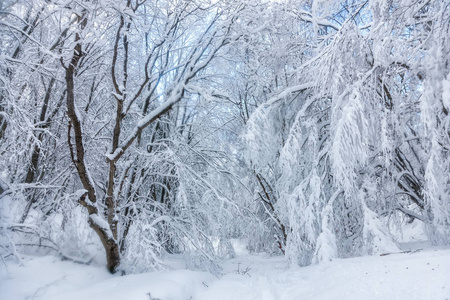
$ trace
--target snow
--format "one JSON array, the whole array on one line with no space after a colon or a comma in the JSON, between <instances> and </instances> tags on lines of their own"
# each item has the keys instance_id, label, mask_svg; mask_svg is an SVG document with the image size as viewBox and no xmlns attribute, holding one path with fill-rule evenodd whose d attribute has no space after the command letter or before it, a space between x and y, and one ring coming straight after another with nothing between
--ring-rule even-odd
<instances>
[{"instance_id":1,"label":"snow","mask_svg":"<svg viewBox=\"0 0 450 300\"><path fill-rule=\"evenodd\" d=\"M301 84L290 87L285 89L285 90L274 97L270 99L265 103L263 107L266 108L272 105L278 101L283 99L293 93L298 92L305 90L314 86L312 82L308 82L308 83Z\"/></svg>"},{"instance_id":2,"label":"snow","mask_svg":"<svg viewBox=\"0 0 450 300\"><path fill-rule=\"evenodd\" d=\"M284 257L271 257L264 255L251 255L240 250L237 257L224 262L222 278L218 278L204 272L179 269L127 276L111 275L101 266L88 266L60 260L54 257L25 257L23 267L7 261L8 272L3 264L0 268L0 299L17 300L21 299L50 300L62 299L67 300L92 299L99 300L132 299L191 300L272 299L280 300L297 299L310 300L329 299L363 299L367 300L374 299L450 299L450 248L428 247L419 251L415 250L409 253L398 253L382 256L370 256L347 259L336 259L332 261L306 267L294 267L288 268ZM181 267L178 262L170 265Z\"/></svg>"},{"instance_id":3,"label":"snow","mask_svg":"<svg viewBox=\"0 0 450 300\"><path fill-rule=\"evenodd\" d=\"M89 192L85 189L80 189L76 191L75 190L74 195L73 193L75 199L79 199L80 198L84 195L88 193Z\"/></svg>"},{"instance_id":4,"label":"snow","mask_svg":"<svg viewBox=\"0 0 450 300\"><path fill-rule=\"evenodd\" d=\"M44 299L50 296L63 293L67 293L84 288L89 285L113 277L102 268L82 265L67 261L62 261L56 257L47 256L45 257L24 257L22 266L9 262L6 270L5 265L0 265L0 299L7 300L38 299Z\"/></svg>"},{"instance_id":5,"label":"snow","mask_svg":"<svg viewBox=\"0 0 450 300\"><path fill-rule=\"evenodd\" d=\"M105 231L110 239L114 239L110 228L108 222L97 214L91 214L89 216L93 223L97 225Z\"/></svg>"},{"instance_id":6,"label":"snow","mask_svg":"<svg viewBox=\"0 0 450 300\"><path fill-rule=\"evenodd\" d=\"M117 148L114 152L115 153L105 153L105 156L109 159L107 160L114 161L123 151L123 149L121 147Z\"/></svg>"}]
</instances>

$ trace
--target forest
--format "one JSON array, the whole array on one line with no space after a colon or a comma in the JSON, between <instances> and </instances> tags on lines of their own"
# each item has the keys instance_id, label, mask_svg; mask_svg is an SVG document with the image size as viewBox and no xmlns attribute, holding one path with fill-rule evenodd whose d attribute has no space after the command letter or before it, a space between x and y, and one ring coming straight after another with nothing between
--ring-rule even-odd
<instances>
[{"instance_id":1,"label":"forest","mask_svg":"<svg viewBox=\"0 0 450 300\"><path fill-rule=\"evenodd\" d=\"M235 257L234 240L244 244L246 251L284 257L289 266L310 266L338 259L401 252L401 241L395 233L412 224L419 224L431 246L450 246L450 1L446 0L33 0L4 0L0 2L0 250L1 264L20 263L25 255L49 255L81 264L90 264L94 255L103 256L106 269L113 274L133 274L162 270L171 255L180 255L188 268L220 274L222 261Z\"/></svg>"}]
</instances>

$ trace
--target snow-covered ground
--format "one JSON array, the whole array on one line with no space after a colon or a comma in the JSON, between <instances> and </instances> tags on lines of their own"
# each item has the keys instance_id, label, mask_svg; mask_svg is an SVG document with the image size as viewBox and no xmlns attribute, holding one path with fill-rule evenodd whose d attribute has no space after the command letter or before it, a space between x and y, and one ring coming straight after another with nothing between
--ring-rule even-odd
<instances>
[{"instance_id":1,"label":"snow-covered ground","mask_svg":"<svg viewBox=\"0 0 450 300\"><path fill-rule=\"evenodd\" d=\"M404 247L413 247L411 253L401 253L384 256L371 256L346 259L337 259L331 262L301 268L297 267L288 268L282 257L270 257L263 255L251 255L240 250L238 257L224 262L223 276L218 278L208 273L179 269L135 275L121 276L108 274L104 267L80 265L49 256L41 257L25 257L23 267L9 262L6 269L4 263L0 268L0 300L34 299L39 300L123 300L147 300L151 299L174 300L218 300L233 299L254 300L313 299L356 299L360 300L375 299L430 299L443 300L450 299L450 249L427 247L424 243L405 244ZM172 266L180 266L179 261L173 260ZM422 246L426 247L419 251L413 251Z\"/></svg>"}]
</instances>

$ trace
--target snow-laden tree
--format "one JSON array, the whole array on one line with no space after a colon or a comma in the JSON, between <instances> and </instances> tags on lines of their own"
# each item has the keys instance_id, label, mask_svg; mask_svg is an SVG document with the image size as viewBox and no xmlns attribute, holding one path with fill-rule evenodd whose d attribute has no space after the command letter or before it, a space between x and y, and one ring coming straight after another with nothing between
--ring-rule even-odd
<instances>
[{"instance_id":1,"label":"snow-laden tree","mask_svg":"<svg viewBox=\"0 0 450 300\"><path fill-rule=\"evenodd\" d=\"M425 202L425 212L427 224L427 232L430 239L434 244L450 244L450 222L450 196L449 191L450 185L449 176L450 164L449 157L450 135L449 126L450 80L450 5L444 1L435 1L423 7L421 11L426 16L420 16L420 20L426 32L427 46L420 49L425 53L422 70L426 74L423 83L423 93L421 97L421 115L425 129L427 150L424 180L425 184L424 190Z\"/></svg>"},{"instance_id":2,"label":"snow-laden tree","mask_svg":"<svg viewBox=\"0 0 450 300\"><path fill-rule=\"evenodd\" d=\"M55 245L42 243L43 238L52 234L52 228L43 224L55 210L60 209L65 189L71 182L71 170L66 150L64 117L63 108L65 91L62 79L64 74L57 56L52 51L56 53L64 43L68 33L66 25L56 26L52 9L42 2L29 3L21 1L2 2L2 11L0 25L1 42L0 85L0 112L2 121L0 143L1 152L0 171L3 179L9 183L9 192L14 200L11 208L4 193L3 209L12 213L7 218L2 220L3 228L11 230L16 234L24 233L25 236L32 236L32 247L42 244L53 249ZM17 243L26 244L23 239Z\"/></svg>"},{"instance_id":3,"label":"snow-laden tree","mask_svg":"<svg viewBox=\"0 0 450 300\"><path fill-rule=\"evenodd\" d=\"M151 167L142 162L134 166L139 160L136 156L147 138L145 130L182 99L195 97L191 93L201 87L195 83L202 80L202 72L218 54L222 47L239 38L232 30L238 12L244 8L238 3L224 7L199 1L152 3L128 1L121 6L107 4L103 7L92 6L92 8L76 7L79 11L74 17L74 43L67 60L62 59L66 70L67 108L69 119L69 135L73 127L73 141L69 140L71 156L84 189L80 191L80 202L88 211L90 225L100 238L106 251L109 271L114 272L120 262L122 247L128 235L137 229L136 218L148 223L142 230L152 231L156 225L163 222L180 236L179 241L183 241L183 236L189 236L199 250L207 254L200 243L206 239L206 246L211 248L207 241L208 237L203 230L209 226L201 220L206 217L193 200L207 199L195 187L203 180L201 175L194 176L197 166L191 168L187 162L177 160L171 143L178 143L170 137L170 129L161 121L154 127L155 132L146 147L150 155ZM110 73L106 82L103 96L106 105L113 109L107 112L114 117L98 129L99 136L108 139L106 154L97 151L89 155L86 151L92 151L94 144L87 148L86 143L94 143L82 132L91 126L83 120L76 102L76 84L91 74L79 75L84 60L94 59L96 52L89 48L90 36L99 31L97 20L103 17L116 18L119 22L112 44L110 65L105 65ZM152 188L155 194L142 197L145 188L140 182L130 198L124 195L130 174L133 180L144 180L144 173L155 171L155 166L159 173L149 184L161 184ZM141 31L133 29L139 23L144 24L142 32L147 32L143 43ZM143 52L139 49L145 49L142 62L130 60ZM106 160L106 167L99 167L102 155ZM169 206L161 209L155 203L158 199L161 206ZM172 243L169 237L160 244ZM145 27L148 16L154 17ZM185 230L194 230L195 234L188 234ZM155 219L154 210L160 212ZM144 248L151 249L151 242ZM94 165L97 170L91 174ZM161 135L155 138L159 130Z\"/></svg>"},{"instance_id":4,"label":"snow-laden tree","mask_svg":"<svg viewBox=\"0 0 450 300\"><path fill-rule=\"evenodd\" d=\"M253 165L272 163L275 176L272 185L277 197L276 214L287 229L287 255L302 265L333 258L392 250L398 247L389 232L389 224L417 219L425 223L431 240L445 242L444 233L448 224L448 206L445 202L448 183L444 174L447 167L444 142L445 107L436 103L445 103L446 67L448 52L444 46L448 35L448 7L441 1L426 2L396 1L354 1L350 3L315 1L311 4L299 1L292 1L277 7L295 17L299 25L309 30L307 36L292 35L299 46L296 51L307 54L303 61L290 60L286 63L293 70L288 84L272 94L267 102L259 106L250 118L245 135L250 151L249 159Z\"/></svg>"},{"instance_id":5,"label":"snow-laden tree","mask_svg":"<svg viewBox=\"0 0 450 300\"><path fill-rule=\"evenodd\" d=\"M22 76L5 67L5 87L2 91L2 106L10 109L5 115L8 165L6 177L14 184L21 181L13 169L24 169L25 162L16 163L15 154L26 161L31 156L30 170L41 170L44 162L41 152L49 146L49 156L56 161L48 165L54 168L47 178L42 177L29 187L35 192L44 181L54 183L55 193L36 196L39 204L29 200L20 222L24 223L32 207L33 220L63 214L62 223L54 219L52 224L74 224L76 217L69 212L80 204L89 225L100 239L106 254L109 271L116 272L122 260L121 269L127 271L141 271L158 265L160 252L196 251L213 263L216 254L211 237L220 230L227 239L226 230L210 224L228 216L236 208L228 194L227 186L219 186L229 158L210 135L218 137L202 110L214 110L214 104L201 105L212 92L208 83L214 75L208 68L225 46L238 40L241 34L235 29L237 17L247 7L241 3L210 3L206 1L164 1L156 3L149 1L82 1L24 2L18 1L8 8L11 21L21 23L23 14L30 14L47 34L41 41L34 36L44 35L36 30L28 32L5 21L5 35L14 42L15 35L22 34L27 43L20 41L15 44L6 38L1 48L10 51L1 58L22 65L17 70L27 76L35 74L36 79L20 82ZM47 133L55 141L54 145L35 137L30 152L21 144L14 141L14 135L32 134L35 127L31 110L20 108L41 99L40 95L46 91L50 98L36 105L36 110L46 110L51 102L61 119ZM34 91L38 88L42 78L42 93L34 97L19 88L20 83ZM12 126L13 122L30 125L31 129ZM43 209L43 202L59 209L55 211ZM14 57L15 47L24 52L23 57ZM32 61L29 53L43 55ZM61 107L65 107L68 119L61 114ZM35 212L44 213L45 217L35 216ZM209 174L220 169L217 175ZM23 153L13 151L22 148ZM52 125L56 123L43 119Z\"/></svg>"}]
</instances>

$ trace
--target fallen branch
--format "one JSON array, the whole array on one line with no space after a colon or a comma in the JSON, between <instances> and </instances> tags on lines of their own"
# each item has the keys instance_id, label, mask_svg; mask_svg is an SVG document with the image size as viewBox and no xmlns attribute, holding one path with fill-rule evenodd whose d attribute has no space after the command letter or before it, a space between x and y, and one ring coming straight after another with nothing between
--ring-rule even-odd
<instances>
[{"instance_id":1,"label":"fallen branch","mask_svg":"<svg viewBox=\"0 0 450 300\"><path fill-rule=\"evenodd\" d=\"M380 256L385 256L393 254L400 254L409 253L411 254L416 253L422 250L423 249L417 249L413 251L409 250L399 252L395 252L385 253L380 254Z\"/></svg>"}]
</instances>

